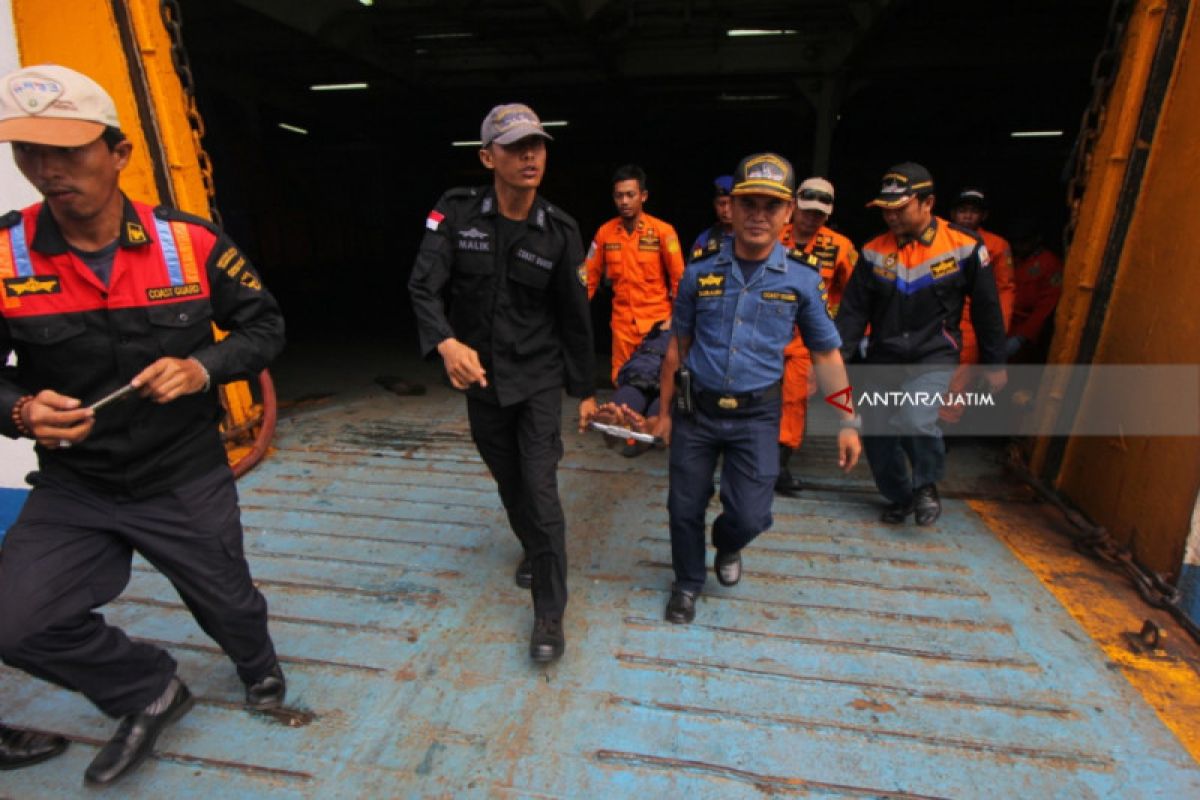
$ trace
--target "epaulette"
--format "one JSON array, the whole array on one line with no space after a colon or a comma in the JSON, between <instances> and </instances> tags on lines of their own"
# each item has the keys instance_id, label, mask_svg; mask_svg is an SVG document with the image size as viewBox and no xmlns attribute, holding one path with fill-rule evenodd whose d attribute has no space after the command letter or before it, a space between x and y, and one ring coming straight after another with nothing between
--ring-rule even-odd
<instances>
[{"instance_id":1,"label":"epaulette","mask_svg":"<svg viewBox=\"0 0 1200 800\"><path fill-rule=\"evenodd\" d=\"M802 264L816 271L820 272L820 260L813 254L807 253L797 248L793 248L787 252L787 257Z\"/></svg>"},{"instance_id":2,"label":"epaulette","mask_svg":"<svg viewBox=\"0 0 1200 800\"><path fill-rule=\"evenodd\" d=\"M222 231L211 220L179 210L169 206L159 205L154 208L153 213L159 219L185 222L203 227L217 236L222 236Z\"/></svg>"},{"instance_id":3,"label":"epaulette","mask_svg":"<svg viewBox=\"0 0 1200 800\"><path fill-rule=\"evenodd\" d=\"M12 210L0 218L0 229L7 229L13 227L22 220L22 213L17 210Z\"/></svg>"},{"instance_id":4,"label":"epaulette","mask_svg":"<svg viewBox=\"0 0 1200 800\"><path fill-rule=\"evenodd\" d=\"M578 229L578 223L571 215L549 201L543 201L544 207L547 211L549 215L575 229Z\"/></svg>"},{"instance_id":5,"label":"epaulette","mask_svg":"<svg viewBox=\"0 0 1200 800\"><path fill-rule=\"evenodd\" d=\"M975 231L952 222L947 222L948 227L952 230L965 234L980 243L983 242L982 236Z\"/></svg>"},{"instance_id":6,"label":"epaulette","mask_svg":"<svg viewBox=\"0 0 1200 800\"><path fill-rule=\"evenodd\" d=\"M481 191L479 187L455 187L446 191L442 197L447 198L474 197L479 195Z\"/></svg>"}]
</instances>

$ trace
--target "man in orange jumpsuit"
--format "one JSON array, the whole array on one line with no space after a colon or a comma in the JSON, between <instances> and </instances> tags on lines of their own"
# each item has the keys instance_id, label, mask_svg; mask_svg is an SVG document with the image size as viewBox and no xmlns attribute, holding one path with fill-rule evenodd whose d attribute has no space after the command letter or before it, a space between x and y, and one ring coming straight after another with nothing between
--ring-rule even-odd
<instances>
[{"instance_id":1,"label":"man in orange jumpsuit","mask_svg":"<svg viewBox=\"0 0 1200 800\"><path fill-rule=\"evenodd\" d=\"M985 193L979 187L966 187L959 192L951 209L951 221L958 226L974 233L981 238L990 257L1006 329L1012 315L1015 292L1013 254L1008 242L1003 238L981 227L989 216L989 206ZM968 391L977 376L973 368L980 360L979 348L971 318L970 298L966 299L961 323L962 347L959 366L951 380L949 391L956 394ZM966 405L943 405L939 412L939 419L944 426L957 424L961 419Z\"/></svg>"},{"instance_id":2,"label":"man in orange jumpsuit","mask_svg":"<svg viewBox=\"0 0 1200 800\"><path fill-rule=\"evenodd\" d=\"M812 176L803 182L796 193L796 202L791 224L785 227L781 239L785 246L816 256L820 263L820 273L827 290L826 302L831 316L835 317L842 292L851 275L858 256L850 240L825 225L833 211L834 187L827 179ZM805 428L812 364L810 354L799 335L795 332L784 352L784 371L782 383L782 407L779 446L780 472L775 485L775 492L784 496L794 497L802 485L790 474L789 463L791 455L801 444Z\"/></svg>"},{"instance_id":3,"label":"man in orange jumpsuit","mask_svg":"<svg viewBox=\"0 0 1200 800\"><path fill-rule=\"evenodd\" d=\"M1015 271L1016 289L1006 348L1010 361L1027 363L1041 361L1044 357L1047 324L1051 319L1062 291L1063 265L1059 257L1043 246L1041 234L1032 220L1018 220L1011 229L1013 251L1016 258Z\"/></svg>"},{"instance_id":4,"label":"man in orange jumpsuit","mask_svg":"<svg viewBox=\"0 0 1200 800\"><path fill-rule=\"evenodd\" d=\"M602 280L610 281L613 290L611 378L615 386L617 373L655 324L670 318L673 298L685 266L677 233L671 225L644 212L643 207L648 197L645 172L637 165L626 165L617 169L613 177L613 199L619 215L601 226L595 236L586 259L587 286L589 299L593 297Z\"/></svg>"}]
</instances>

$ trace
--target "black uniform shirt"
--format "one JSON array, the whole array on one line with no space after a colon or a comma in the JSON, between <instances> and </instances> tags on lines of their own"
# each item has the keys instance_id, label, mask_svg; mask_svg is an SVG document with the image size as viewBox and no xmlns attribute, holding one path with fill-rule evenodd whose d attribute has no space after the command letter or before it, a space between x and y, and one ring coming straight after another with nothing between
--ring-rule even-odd
<instances>
[{"instance_id":1,"label":"black uniform shirt","mask_svg":"<svg viewBox=\"0 0 1200 800\"><path fill-rule=\"evenodd\" d=\"M429 357L446 338L456 338L478 352L489 386L471 385L467 394L506 407L547 389L564 385L571 396L585 399L593 394L595 369L582 246L576 221L538 195L524 223L501 220L492 187L452 189L444 194L430 214L408 286L416 314L422 352Z\"/></svg>"}]
</instances>

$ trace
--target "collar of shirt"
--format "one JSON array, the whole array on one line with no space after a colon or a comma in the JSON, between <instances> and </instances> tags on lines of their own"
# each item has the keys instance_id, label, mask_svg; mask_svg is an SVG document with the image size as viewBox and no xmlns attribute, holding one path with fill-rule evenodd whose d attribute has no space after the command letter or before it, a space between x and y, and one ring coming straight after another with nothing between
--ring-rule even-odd
<instances>
[{"instance_id":1,"label":"collar of shirt","mask_svg":"<svg viewBox=\"0 0 1200 800\"><path fill-rule=\"evenodd\" d=\"M927 246L932 243L937 233L938 221L937 217L932 217L930 223L921 233L914 237L897 237L897 244L900 249L913 242L918 241L922 244Z\"/></svg>"},{"instance_id":2,"label":"collar of shirt","mask_svg":"<svg viewBox=\"0 0 1200 800\"><path fill-rule=\"evenodd\" d=\"M535 198L528 215L524 221L538 230L545 231L547 226L547 214L546 203L539 193ZM498 204L495 197L494 187L488 187L481 200L479 208L480 214L486 217L492 217L498 215Z\"/></svg>"},{"instance_id":3,"label":"collar of shirt","mask_svg":"<svg viewBox=\"0 0 1200 800\"><path fill-rule=\"evenodd\" d=\"M715 263L727 268L734 282L743 286L749 286L762 281L763 269L756 270L754 274L748 282L744 281L740 269L732 269L735 259L734 250L735 242L733 238L722 240L720 251L715 258ZM762 267L778 272L787 272L786 258L787 250L782 243L776 242Z\"/></svg>"},{"instance_id":4,"label":"collar of shirt","mask_svg":"<svg viewBox=\"0 0 1200 800\"><path fill-rule=\"evenodd\" d=\"M31 244L33 250L46 255L60 255L68 252L68 245L47 204L43 203L39 211L35 236ZM144 226L130 200L122 193L123 208L121 225L118 237L119 246L123 248L146 245L154 241L150 233Z\"/></svg>"}]
</instances>

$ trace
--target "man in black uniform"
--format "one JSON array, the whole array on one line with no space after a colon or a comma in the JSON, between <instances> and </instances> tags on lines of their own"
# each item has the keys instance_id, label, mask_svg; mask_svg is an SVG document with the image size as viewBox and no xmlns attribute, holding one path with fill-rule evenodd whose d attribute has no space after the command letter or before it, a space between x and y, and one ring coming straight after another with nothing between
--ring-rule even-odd
<instances>
[{"instance_id":1,"label":"man in black uniform","mask_svg":"<svg viewBox=\"0 0 1200 800\"><path fill-rule=\"evenodd\" d=\"M283 321L276 303L234 245L204 220L128 200L117 185L133 147L120 130L112 98L90 78L70 69L46 64L0 77L0 141L12 141L15 164L46 200L0 220L0 364L15 349L17 367L0 371L0 434L35 438L39 469L29 477L33 488L0 553L0 655L5 663L82 694L121 724L84 773L89 785L109 785L148 757L160 732L190 709L194 701L167 652L150 643L133 641L93 611L118 596L129 581L132 553L139 553L171 581L200 625L235 662L251 708L280 706L286 687L267 627L267 604L253 584L243 553L237 492L219 434L217 384L258 373L283 347ZM136 390L120 403L91 408L88 404L126 385ZM212 323L230 332L215 343Z\"/></svg>"},{"instance_id":2,"label":"man in black uniform","mask_svg":"<svg viewBox=\"0 0 1200 800\"><path fill-rule=\"evenodd\" d=\"M480 160L495 176L491 187L453 189L445 193L431 212L409 284L424 355L440 354L453 386L466 392L470 429L478 451L494 477L511 526L525 550L515 577L518 585L531 587L535 617L529 648L535 662L556 661L565 648L562 618L567 600L564 516L558 495L556 469L561 456L561 394L564 384L569 395L581 399L579 411L581 430L594 412L594 357L582 246L576 221L536 193L545 171L547 135L534 111L523 104L507 104L494 107L482 123Z\"/></svg>"}]
</instances>

